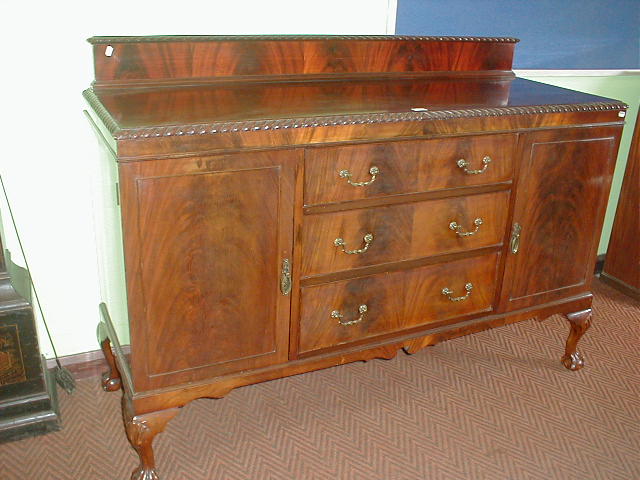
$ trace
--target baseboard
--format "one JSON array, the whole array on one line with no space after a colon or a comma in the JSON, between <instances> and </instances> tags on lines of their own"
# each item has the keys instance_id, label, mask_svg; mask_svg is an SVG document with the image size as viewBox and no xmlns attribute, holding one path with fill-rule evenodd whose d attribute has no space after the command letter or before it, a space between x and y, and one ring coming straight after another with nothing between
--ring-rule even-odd
<instances>
[{"instance_id":1,"label":"baseboard","mask_svg":"<svg viewBox=\"0 0 640 480\"><path fill-rule=\"evenodd\" d=\"M108 367L101 350L87 352L61 357L60 358L60 363L72 373L76 380L97 377L109 368ZM55 359L47 359L47 368L51 369L56 366Z\"/></svg>"},{"instance_id":2,"label":"baseboard","mask_svg":"<svg viewBox=\"0 0 640 480\"><path fill-rule=\"evenodd\" d=\"M628 69L624 70L616 69L542 69L513 69L514 73L520 77L596 77L625 76L635 76L640 75L640 69Z\"/></svg>"},{"instance_id":3,"label":"baseboard","mask_svg":"<svg viewBox=\"0 0 640 480\"><path fill-rule=\"evenodd\" d=\"M640 300L640 290L630 285L615 277L611 276L605 272L600 273L600 279L607 284L626 295L637 300Z\"/></svg>"}]
</instances>

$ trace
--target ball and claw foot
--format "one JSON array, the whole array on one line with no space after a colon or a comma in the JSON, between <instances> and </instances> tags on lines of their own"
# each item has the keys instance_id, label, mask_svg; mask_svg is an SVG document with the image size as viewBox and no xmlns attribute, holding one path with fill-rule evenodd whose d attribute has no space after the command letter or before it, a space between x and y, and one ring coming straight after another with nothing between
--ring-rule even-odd
<instances>
[{"instance_id":1,"label":"ball and claw foot","mask_svg":"<svg viewBox=\"0 0 640 480\"><path fill-rule=\"evenodd\" d=\"M131 480L159 480L159 476L155 468L155 462L152 444L155 436L163 431L170 420L176 416L180 409L176 408L153 412L141 415L135 415L130 400L124 395L122 401L122 407L126 433L131 445L136 451L139 457L139 466L132 472Z\"/></svg>"},{"instance_id":2,"label":"ball and claw foot","mask_svg":"<svg viewBox=\"0 0 640 480\"><path fill-rule=\"evenodd\" d=\"M121 381L120 377L112 377L111 374L113 372L105 372L102 376L101 386L104 391L111 392L115 391L120 390L121 386Z\"/></svg>"},{"instance_id":3,"label":"ball and claw foot","mask_svg":"<svg viewBox=\"0 0 640 480\"><path fill-rule=\"evenodd\" d=\"M572 354L563 356L562 360L562 364L568 369L572 371L577 371L584 367L584 358L581 353L576 351Z\"/></svg>"},{"instance_id":4,"label":"ball and claw foot","mask_svg":"<svg viewBox=\"0 0 640 480\"><path fill-rule=\"evenodd\" d=\"M120 390L122 385L121 381L121 377L117 366L115 357L113 352L110 338L108 336L107 329L104 323L100 322L97 328L97 338L108 366L109 370L102 375L101 384L104 391L111 392Z\"/></svg>"},{"instance_id":5,"label":"ball and claw foot","mask_svg":"<svg viewBox=\"0 0 640 480\"><path fill-rule=\"evenodd\" d=\"M578 342L591 325L592 312L590 308L582 311L571 313L565 315L570 324L570 332L566 342L565 353L561 360L563 365L569 370L576 371L584 367L584 357L577 350L577 346Z\"/></svg>"},{"instance_id":6,"label":"ball and claw foot","mask_svg":"<svg viewBox=\"0 0 640 480\"><path fill-rule=\"evenodd\" d=\"M159 480L159 477L155 469L143 469L140 467L132 472L131 480Z\"/></svg>"}]
</instances>

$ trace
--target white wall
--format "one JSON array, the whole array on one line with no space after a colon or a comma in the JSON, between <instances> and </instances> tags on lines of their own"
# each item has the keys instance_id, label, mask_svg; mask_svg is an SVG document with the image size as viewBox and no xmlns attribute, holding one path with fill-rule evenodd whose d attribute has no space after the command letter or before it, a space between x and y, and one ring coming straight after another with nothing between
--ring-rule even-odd
<instances>
[{"instance_id":1,"label":"white wall","mask_svg":"<svg viewBox=\"0 0 640 480\"><path fill-rule=\"evenodd\" d=\"M3 94L0 127L4 147L0 159L0 170L5 182L41 302L60 356L98 349L94 333L98 319L97 305L99 300L92 206L91 180L98 157L95 138L82 113L84 106L81 93L93 79L90 46L84 40L93 35L238 34L377 34L394 33L396 0L324 0L320 2L293 0L250 0L233 2L193 0L186 2L159 0L114 0L98 5L94 2L1 2L0 7L0 28L2 32L2 69L0 79ZM8 211L1 209L9 246L16 258L19 252L8 221ZM53 352L41 334L41 349L48 357Z\"/></svg>"}]
</instances>

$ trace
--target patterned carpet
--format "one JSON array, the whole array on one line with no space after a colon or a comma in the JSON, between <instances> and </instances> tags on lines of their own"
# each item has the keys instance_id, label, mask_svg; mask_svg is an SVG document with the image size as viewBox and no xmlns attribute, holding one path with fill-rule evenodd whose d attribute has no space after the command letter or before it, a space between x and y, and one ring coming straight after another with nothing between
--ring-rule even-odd
<instances>
[{"instance_id":1,"label":"patterned carpet","mask_svg":"<svg viewBox=\"0 0 640 480\"><path fill-rule=\"evenodd\" d=\"M156 455L162 480L440 480L610 479L640 480L640 304L597 282L594 324L581 343L588 365L577 374L565 370L559 362L569 325L558 315L542 323L530 321L452 340L409 356L400 353L394 360L362 362L234 390L224 400L199 400L186 407L156 440ZM102 393L96 379L81 381L76 395L60 394L64 426L63 431L36 438L0 445L0 478L4 480L127 480L138 459L126 441L119 413L119 393Z\"/></svg>"}]
</instances>

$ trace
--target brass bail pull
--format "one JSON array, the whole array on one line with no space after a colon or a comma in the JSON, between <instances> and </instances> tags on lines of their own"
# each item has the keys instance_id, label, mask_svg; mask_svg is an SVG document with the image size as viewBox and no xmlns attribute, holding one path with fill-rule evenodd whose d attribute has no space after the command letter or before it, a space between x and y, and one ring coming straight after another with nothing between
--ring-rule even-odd
<instances>
[{"instance_id":1,"label":"brass bail pull","mask_svg":"<svg viewBox=\"0 0 640 480\"><path fill-rule=\"evenodd\" d=\"M357 254L361 254L367 251L372 243L374 239L373 233L367 233L363 238L364 244L361 248L352 250L347 250L345 242L342 238L336 238L334 241L334 245L337 247L341 247L342 251L346 254L350 255Z\"/></svg>"},{"instance_id":2,"label":"brass bail pull","mask_svg":"<svg viewBox=\"0 0 640 480\"><path fill-rule=\"evenodd\" d=\"M353 325L362 322L368 310L367 304L361 304L358 309L359 317L353 320L347 321L343 321L344 315L338 310L332 311L330 315L332 319L337 319L339 324L345 326Z\"/></svg>"},{"instance_id":3,"label":"brass bail pull","mask_svg":"<svg viewBox=\"0 0 640 480\"><path fill-rule=\"evenodd\" d=\"M483 169L476 169L476 170L468 168L470 164L467 160L463 159L459 159L457 162L457 166L462 169L466 173L471 175L475 175L484 173L487 169L492 160L489 156L485 156L482 160L483 165Z\"/></svg>"},{"instance_id":4,"label":"brass bail pull","mask_svg":"<svg viewBox=\"0 0 640 480\"><path fill-rule=\"evenodd\" d=\"M371 175L371 179L367 181L357 182L352 181L352 175L349 170L345 169L339 171L339 178L346 178L348 183L353 186L358 187L367 186L371 184L376 180L377 176L380 172L379 168L373 165L369 170L369 174Z\"/></svg>"},{"instance_id":5,"label":"brass bail pull","mask_svg":"<svg viewBox=\"0 0 640 480\"><path fill-rule=\"evenodd\" d=\"M479 231L480 227L483 223L483 219L479 217L474 220L473 224L475 225L475 229L471 231L465 231L463 227L453 220L449 225L449 229L453 230L458 236L463 237L475 235Z\"/></svg>"},{"instance_id":6,"label":"brass bail pull","mask_svg":"<svg viewBox=\"0 0 640 480\"><path fill-rule=\"evenodd\" d=\"M451 289L444 287L441 293L446 296L449 300L453 302L457 302L465 300L470 296L473 288L473 284L469 282L465 284L465 288L466 294L463 296L454 297Z\"/></svg>"}]
</instances>

